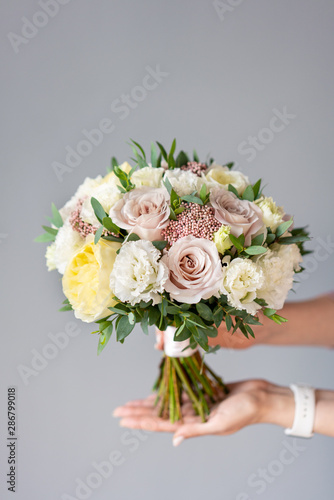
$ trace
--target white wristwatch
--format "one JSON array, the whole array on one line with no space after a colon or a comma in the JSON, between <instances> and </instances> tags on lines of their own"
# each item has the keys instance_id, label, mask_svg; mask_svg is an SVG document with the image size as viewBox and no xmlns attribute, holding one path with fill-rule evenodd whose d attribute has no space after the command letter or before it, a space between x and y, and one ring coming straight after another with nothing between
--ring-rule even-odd
<instances>
[{"instance_id":1,"label":"white wristwatch","mask_svg":"<svg viewBox=\"0 0 334 500\"><path fill-rule=\"evenodd\" d=\"M311 386L291 384L290 387L294 394L295 404L295 415L292 428L288 429L285 429L285 434L298 437L309 438L313 436L313 432L315 413L315 390Z\"/></svg>"}]
</instances>

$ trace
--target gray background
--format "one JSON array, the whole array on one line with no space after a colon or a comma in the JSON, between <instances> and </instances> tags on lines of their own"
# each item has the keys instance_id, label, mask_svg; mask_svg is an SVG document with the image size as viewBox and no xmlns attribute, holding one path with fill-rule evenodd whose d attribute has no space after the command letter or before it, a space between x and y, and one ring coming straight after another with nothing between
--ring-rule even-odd
<instances>
[{"instance_id":1,"label":"gray background","mask_svg":"<svg viewBox=\"0 0 334 500\"><path fill-rule=\"evenodd\" d=\"M2 114L0 259L1 267L1 402L0 421L1 497L25 500L75 498L76 477L84 481L94 470L92 463L107 460L111 451L120 450L124 461L86 498L103 499L192 498L243 500L262 498L267 500L333 498L333 440L319 435L309 441L297 440L302 449L288 466L277 463L286 442L282 429L269 426L253 426L229 437L209 437L187 441L177 449L172 448L170 434L143 434L133 437L110 416L114 407L132 398L145 396L150 390L161 354L153 350L154 336L145 337L139 329L121 346L113 338L102 356L96 357L97 340L88 324L76 322L81 332L25 385L17 370L20 364L31 368L34 348L40 353L50 341L48 334L62 332L73 318L71 313L57 313L62 299L59 274L47 272L44 261L45 245L33 243L53 200L61 208L85 177L104 173L112 154L125 161L131 154L126 142L130 136L148 148L150 140L159 140L168 146L175 135L179 146L189 151L195 146L203 159L209 151L220 162L234 161L254 181L263 176L269 193L293 215L298 225L309 224L317 256L306 260L304 280L290 300L309 298L333 289L333 248L321 242L333 241L333 66L332 62L334 2L330 1L286 0L225 1L226 11L220 10L220 17L211 1L145 1L71 0L32 37L14 51L7 33L21 34L25 18L44 23L35 13L41 10L37 1L1 0ZM333 352L318 348L257 347L243 352L226 350L210 358L210 364L228 380L261 377L283 384L302 380L320 387L333 388ZM18 389L18 489L15 495L6 492L6 408L7 386L15 384ZM95 128L103 117L112 119L115 128L80 164L58 180L52 167L55 161L64 163L66 145L74 148L83 137L82 130ZM123 119L111 107L111 102L141 85L149 64L169 74ZM284 111L295 116L250 162L239 146L251 135L268 138L267 128L275 110ZM273 471L262 495L247 481L261 468Z\"/></svg>"}]
</instances>

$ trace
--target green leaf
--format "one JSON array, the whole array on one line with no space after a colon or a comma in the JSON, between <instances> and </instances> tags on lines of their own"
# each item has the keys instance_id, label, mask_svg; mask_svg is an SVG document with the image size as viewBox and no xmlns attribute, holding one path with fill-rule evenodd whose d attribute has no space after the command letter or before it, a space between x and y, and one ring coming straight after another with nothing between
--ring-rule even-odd
<instances>
[{"instance_id":1,"label":"green leaf","mask_svg":"<svg viewBox=\"0 0 334 500\"><path fill-rule=\"evenodd\" d=\"M279 324L279 325L288 321L287 319L277 314L275 314L271 316L270 319L272 319L275 323Z\"/></svg>"},{"instance_id":2,"label":"green leaf","mask_svg":"<svg viewBox=\"0 0 334 500\"><path fill-rule=\"evenodd\" d=\"M228 191L232 192L233 193L239 198L238 192L237 191L235 187L231 184L229 184L228 187Z\"/></svg>"},{"instance_id":3,"label":"green leaf","mask_svg":"<svg viewBox=\"0 0 334 500\"><path fill-rule=\"evenodd\" d=\"M266 242L269 246L274 241L276 237L275 234L269 233L267 235Z\"/></svg>"},{"instance_id":4,"label":"green leaf","mask_svg":"<svg viewBox=\"0 0 334 500\"><path fill-rule=\"evenodd\" d=\"M146 312L145 310L144 315L141 321L141 327L144 333L144 334L148 335L149 333L148 329L148 325L149 315L147 310Z\"/></svg>"},{"instance_id":5,"label":"green leaf","mask_svg":"<svg viewBox=\"0 0 334 500\"><path fill-rule=\"evenodd\" d=\"M262 307L268 306L267 305L267 304L265 300L263 299L257 298L253 300L255 301L253 302L255 302L261 306Z\"/></svg>"},{"instance_id":6,"label":"green leaf","mask_svg":"<svg viewBox=\"0 0 334 500\"><path fill-rule=\"evenodd\" d=\"M52 223L58 228L62 227L63 225L63 220L59 212L54 203L51 204L52 214Z\"/></svg>"},{"instance_id":7,"label":"green leaf","mask_svg":"<svg viewBox=\"0 0 334 500\"><path fill-rule=\"evenodd\" d=\"M160 144L157 140L156 143L158 146L160 150L162 155L166 162L168 162L168 156L166 151L162 145L163 144Z\"/></svg>"},{"instance_id":8,"label":"green leaf","mask_svg":"<svg viewBox=\"0 0 334 500\"><path fill-rule=\"evenodd\" d=\"M119 164L116 158L116 157L113 156L111 159L111 166L114 171L114 168L118 166Z\"/></svg>"},{"instance_id":9,"label":"green leaf","mask_svg":"<svg viewBox=\"0 0 334 500\"><path fill-rule=\"evenodd\" d=\"M91 200L91 204L95 214L99 222L102 224L103 219L107 216L108 216L100 203L96 198L92 197Z\"/></svg>"},{"instance_id":10,"label":"green leaf","mask_svg":"<svg viewBox=\"0 0 334 500\"><path fill-rule=\"evenodd\" d=\"M60 308L59 311L62 312L69 311L73 310L72 306L70 304L66 304L66 305Z\"/></svg>"},{"instance_id":11,"label":"green leaf","mask_svg":"<svg viewBox=\"0 0 334 500\"><path fill-rule=\"evenodd\" d=\"M264 234L262 233L253 238L251 242L251 246L261 246L263 244L264 238Z\"/></svg>"},{"instance_id":12,"label":"green leaf","mask_svg":"<svg viewBox=\"0 0 334 500\"><path fill-rule=\"evenodd\" d=\"M45 231L46 232L54 236L56 236L58 232L58 229L56 229L46 226L43 225L42 227Z\"/></svg>"},{"instance_id":13,"label":"green leaf","mask_svg":"<svg viewBox=\"0 0 334 500\"><path fill-rule=\"evenodd\" d=\"M162 250L168 245L168 241L160 240L162 241L158 240L154 240L156 241L152 241L152 243L157 249L161 251Z\"/></svg>"},{"instance_id":14,"label":"green leaf","mask_svg":"<svg viewBox=\"0 0 334 500\"><path fill-rule=\"evenodd\" d=\"M231 331L229 330L231 329L233 325L233 321L230 315L226 315L225 318L225 320L227 331Z\"/></svg>"},{"instance_id":15,"label":"green leaf","mask_svg":"<svg viewBox=\"0 0 334 500\"><path fill-rule=\"evenodd\" d=\"M261 181L263 180L259 179L253 186L254 199L256 200L258 198L260 190L261 185Z\"/></svg>"},{"instance_id":16,"label":"green leaf","mask_svg":"<svg viewBox=\"0 0 334 500\"><path fill-rule=\"evenodd\" d=\"M197 196L189 195L185 195L181 197L182 200L187 202L189 203L193 203L201 205L203 205L203 201L199 198Z\"/></svg>"},{"instance_id":17,"label":"green leaf","mask_svg":"<svg viewBox=\"0 0 334 500\"><path fill-rule=\"evenodd\" d=\"M128 320L131 325L134 325L136 321L135 320L135 316L133 312L130 312L128 316Z\"/></svg>"},{"instance_id":18,"label":"green leaf","mask_svg":"<svg viewBox=\"0 0 334 500\"><path fill-rule=\"evenodd\" d=\"M164 177L164 178L163 182L169 194L171 195L173 189L172 184L171 184L169 179L167 178L169 177Z\"/></svg>"},{"instance_id":19,"label":"green leaf","mask_svg":"<svg viewBox=\"0 0 334 500\"><path fill-rule=\"evenodd\" d=\"M172 169L175 168L175 161L173 156L176 148L176 139L174 139L172 143L171 148L168 155L168 167Z\"/></svg>"},{"instance_id":20,"label":"green leaf","mask_svg":"<svg viewBox=\"0 0 334 500\"><path fill-rule=\"evenodd\" d=\"M169 218L172 220L175 220L176 222L177 218L176 215L173 209L170 207L170 214Z\"/></svg>"},{"instance_id":21,"label":"green leaf","mask_svg":"<svg viewBox=\"0 0 334 500\"><path fill-rule=\"evenodd\" d=\"M282 223L277 227L276 232L276 237L278 238L284 234L289 228L293 223L293 219L291 217L291 219L287 221Z\"/></svg>"},{"instance_id":22,"label":"green leaf","mask_svg":"<svg viewBox=\"0 0 334 500\"><path fill-rule=\"evenodd\" d=\"M148 312L149 314L149 326L156 325L160 318L160 311L155 307L151 307Z\"/></svg>"},{"instance_id":23,"label":"green leaf","mask_svg":"<svg viewBox=\"0 0 334 500\"><path fill-rule=\"evenodd\" d=\"M195 162L199 163L200 161L197 153L195 149L193 151L193 158Z\"/></svg>"},{"instance_id":24,"label":"green leaf","mask_svg":"<svg viewBox=\"0 0 334 500\"><path fill-rule=\"evenodd\" d=\"M99 341L98 345L97 354L99 355L103 350L106 346L109 341L113 331L113 325L111 322L110 325L100 333L99 337Z\"/></svg>"},{"instance_id":25,"label":"green leaf","mask_svg":"<svg viewBox=\"0 0 334 500\"><path fill-rule=\"evenodd\" d=\"M203 303L200 302L196 304L196 307L197 311L201 318L202 318L207 321L212 321L214 320L212 311L210 308L210 307Z\"/></svg>"},{"instance_id":26,"label":"green leaf","mask_svg":"<svg viewBox=\"0 0 334 500\"><path fill-rule=\"evenodd\" d=\"M111 241L122 243L124 241L122 237L118 237L110 235L104 235L103 234L102 239L106 240Z\"/></svg>"},{"instance_id":27,"label":"green leaf","mask_svg":"<svg viewBox=\"0 0 334 500\"><path fill-rule=\"evenodd\" d=\"M127 316L129 312L129 309L123 304L117 304L116 306L112 307L108 307L108 309L112 311L114 313L121 315Z\"/></svg>"},{"instance_id":28,"label":"green leaf","mask_svg":"<svg viewBox=\"0 0 334 500\"><path fill-rule=\"evenodd\" d=\"M185 323L182 323L180 327L176 330L174 337L174 341L183 341L189 339L191 336L192 335L190 330L186 327Z\"/></svg>"},{"instance_id":29,"label":"green leaf","mask_svg":"<svg viewBox=\"0 0 334 500\"><path fill-rule=\"evenodd\" d=\"M135 141L131 139L130 139L132 142L140 151L141 152L144 159L145 161L146 159L146 157L144 149L142 148L140 144Z\"/></svg>"},{"instance_id":30,"label":"green leaf","mask_svg":"<svg viewBox=\"0 0 334 500\"><path fill-rule=\"evenodd\" d=\"M204 183L202 186L199 195L200 193L200 199L202 200L203 204L205 203L207 192L207 187Z\"/></svg>"},{"instance_id":31,"label":"green leaf","mask_svg":"<svg viewBox=\"0 0 334 500\"><path fill-rule=\"evenodd\" d=\"M234 164L234 162L230 162L224 165L230 170L233 168Z\"/></svg>"},{"instance_id":32,"label":"green leaf","mask_svg":"<svg viewBox=\"0 0 334 500\"><path fill-rule=\"evenodd\" d=\"M217 328L219 327L223 320L224 316L224 311L222 307L220 306L218 306L217 310L215 310L213 314L214 318L214 322Z\"/></svg>"},{"instance_id":33,"label":"green leaf","mask_svg":"<svg viewBox=\"0 0 334 500\"><path fill-rule=\"evenodd\" d=\"M95 246L99 241L102 235L104 228L103 226L100 226L97 230L95 234L94 241Z\"/></svg>"},{"instance_id":34,"label":"green leaf","mask_svg":"<svg viewBox=\"0 0 334 500\"><path fill-rule=\"evenodd\" d=\"M242 198L243 200L254 201L254 193L253 188L250 184L249 186L247 186L242 196Z\"/></svg>"},{"instance_id":35,"label":"green leaf","mask_svg":"<svg viewBox=\"0 0 334 500\"><path fill-rule=\"evenodd\" d=\"M265 308L263 311L264 315L268 317L269 317L275 314L276 312L276 310L271 308Z\"/></svg>"},{"instance_id":36,"label":"green leaf","mask_svg":"<svg viewBox=\"0 0 334 500\"><path fill-rule=\"evenodd\" d=\"M189 162L189 159L187 155L184 151L180 151L176 159L176 168L180 168L185 165Z\"/></svg>"},{"instance_id":37,"label":"green leaf","mask_svg":"<svg viewBox=\"0 0 334 500\"><path fill-rule=\"evenodd\" d=\"M126 240L127 242L132 241L137 241L141 238L135 233L131 233L127 236Z\"/></svg>"},{"instance_id":38,"label":"green leaf","mask_svg":"<svg viewBox=\"0 0 334 500\"><path fill-rule=\"evenodd\" d=\"M134 329L135 323L131 324L129 321L128 316L122 316L118 322L116 327L117 341L120 341L125 339L132 331Z\"/></svg>"},{"instance_id":39,"label":"green leaf","mask_svg":"<svg viewBox=\"0 0 334 500\"><path fill-rule=\"evenodd\" d=\"M157 168L159 166L158 163L158 156L155 145L152 141L151 144L151 164L153 168Z\"/></svg>"},{"instance_id":40,"label":"green leaf","mask_svg":"<svg viewBox=\"0 0 334 500\"><path fill-rule=\"evenodd\" d=\"M234 236L235 235L230 234L229 237L232 243L237 249L241 251L243 250L243 246L239 240L240 239Z\"/></svg>"},{"instance_id":41,"label":"green leaf","mask_svg":"<svg viewBox=\"0 0 334 500\"><path fill-rule=\"evenodd\" d=\"M109 217L105 217L102 219L102 223L105 228L109 231L116 234L120 233L120 229L117 225L113 223L111 218Z\"/></svg>"},{"instance_id":42,"label":"green leaf","mask_svg":"<svg viewBox=\"0 0 334 500\"><path fill-rule=\"evenodd\" d=\"M266 253L268 249L263 247L264 246L251 246L247 248L246 247L245 252L249 255L258 255Z\"/></svg>"},{"instance_id":43,"label":"green leaf","mask_svg":"<svg viewBox=\"0 0 334 500\"><path fill-rule=\"evenodd\" d=\"M282 244L287 245L295 243L299 243L310 240L310 237L301 235L299 236L294 236L282 237L279 239L279 243Z\"/></svg>"},{"instance_id":44,"label":"green leaf","mask_svg":"<svg viewBox=\"0 0 334 500\"><path fill-rule=\"evenodd\" d=\"M35 242L39 242L43 243L48 242L53 242L55 239L55 235L51 235L50 233L42 233L44 234L40 235L34 239Z\"/></svg>"}]
</instances>

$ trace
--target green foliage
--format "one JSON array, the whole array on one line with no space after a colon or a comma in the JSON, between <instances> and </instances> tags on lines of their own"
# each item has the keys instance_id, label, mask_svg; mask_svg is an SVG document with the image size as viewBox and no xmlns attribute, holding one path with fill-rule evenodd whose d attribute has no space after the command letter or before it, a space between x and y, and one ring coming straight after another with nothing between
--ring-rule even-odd
<instances>
[{"instance_id":1,"label":"green foliage","mask_svg":"<svg viewBox=\"0 0 334 500\"><path fill-rule=\"evenodd\" d=\"M63 221L61 216L59 212L54 203L51 204L52 217L47 217L50 223L56 227L51 227L43 225L44 233L40 235L33 240L36 242L40 242L47 243L55 241L59 228L63 226Z\"/></svg>"}]
</instances>

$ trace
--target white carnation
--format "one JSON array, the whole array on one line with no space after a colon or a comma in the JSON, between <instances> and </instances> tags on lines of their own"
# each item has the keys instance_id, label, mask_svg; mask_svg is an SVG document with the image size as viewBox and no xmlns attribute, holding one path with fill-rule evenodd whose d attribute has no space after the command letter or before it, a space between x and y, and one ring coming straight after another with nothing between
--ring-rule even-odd
<instances>
[{"instance_id":1,"label":"white carnation","mask_svg":"<svg viewBox=\"0 0 334 500\"><path fill-rule=\"evenodd\" d=\"M294 276L294 272L300 270L299 263L303 261L297 245L280 245L276 244L264 254L257 258L257 263L263 271L264 279L263 284L258 292L258 297L264 299L267 303L269 307L278 310L282 308L289 292L293 285Z\"/></svg>"},{"instance_id":2,"label":"white carnation","mask_svg":"<svg viewBox=\"0 0 334 500\"><path fill-rule=\"evenodd\" d=\"M114 266L110 276L110 287L121 302L128 302L134 305L138 303L142 300L147 302L152 299L154 304L161 303L161 298L160 294L164 291L164 285L168 277L168 268L163 262L159 261L161 255L151 242L144 240L138 240L125 243L116 258Z\"/></svg>"},{"instance_id":3,"label":"white carnation","mask_svg":"<svg viewBox=\"0 0 334 500\"><path fill-rule=\"evenodd\" d=\"M158 188L162 186L162 177L165 171L163 168L155 168L148 166L137 170L132 174L131 179L132 183L138 188L143 186L154 187Z\"/></svg>"},{"instance_id":4,"label":"white carnation","mask_svg":"<svg viewBox=\"0 0 334 500\"><path fill-rule=\"evenodd\" d=\"M193 192L198 190L199 181L199 177L191 171L185 171L178 168L167 170L164 177L168 178L174 190L179 196L183 196L191 194Z\"/></svg>"},{"instance_id":5,"label":"white carnation","mask_svg":"<svg viewBox=\"0 0 334 500\"><path fill-rule=\"evenodd\" d=\"M69 222L65 222L65 223L58 231L54 244L55 244L54 251L54 262L57 269L59 273L64 274L66 267L68 263L72 258L75 253L84 245L85 239L81 237L79 233L73 229Z\"/></svg>"},{"instance_id":6,"label":"white carnation","mask_svg":"<svg viewBox=\"0 0 334 500\"><path fill-rule=\"evenodd\" d=\"M257 264L249 259L237 258L233 260L223 268L222 293L228 296L228 304L239 310L244 310L253 315L261 308L254 300L258 297L257 292L263 284L264 279L262 270ZM223 259L223 263L227 263L229 258Z\"/></svg>"},{"instance_id":7,"label":"white carnation","mask_svg":"<svg viewBox=\"0 0 334 500\"><path fill-rule=\"evenodd\" d=\"M55 270L57 268L55 258L56 250L56 246L54 241L53 243L48 246L47 247L45 257L48 270L49 271Z\"/></svg>"},{"instance_id":8,"label":"white carnation","mask_svg":"<svg viewBox=\"0 0 334 500\"><path fill-rule=\"evenodd\" d=\"M260 208L262 212L263 216L263 221L266 227L270 227L270 228L274 233L278 226L283 222L283 218L285 213L283 207L277 206L272 197L262 197L255 202Z\"/></svg>"},{"instance_id":9,"label":"white carnation","mask_svg":"<svg viewBox=\"0 0 334 500\"><path fill-rule=\"evenodd\" d=\"M228 167L219 165L214 162L205 173L202 173L201 180L201 184L206 184L209 190L218 187L223 188L227 190L230 183L237 191L239 195L242 195L244 191L249 184L249 178L239 171L230 170Z\"/></svg>"}]
</instances>

